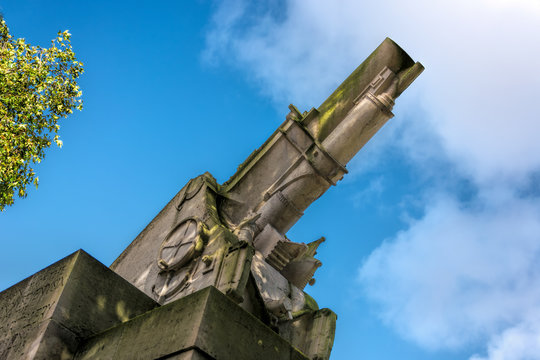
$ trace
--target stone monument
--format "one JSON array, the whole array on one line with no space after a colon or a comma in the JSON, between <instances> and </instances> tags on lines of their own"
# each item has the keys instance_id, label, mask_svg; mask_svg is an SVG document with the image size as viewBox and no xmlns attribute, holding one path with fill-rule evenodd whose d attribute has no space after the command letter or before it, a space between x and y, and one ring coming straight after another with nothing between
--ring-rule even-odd
<instances>
[{"instance_id":1,"label":"stone monument","mask_svg":"<svg viewBox=\"0 0 540 360\"><path fill-rule=\"evenodd\" d=\"M422 64L415 62L390 39L386 39L338 88L318 109L302 112L292 105L285 121L260 148L253 152L228 181L220 186L209 172L190 180L123 252L108 269L81 250L0 293L0 359L328 359L332 348L337 317L330 309L321 309L304 290L322 263L313 256L324 237L307 244L292 241L285 235L309 206L347 173L346 164L391 117L394 101L423 70Z\"/></svg>"}]
</instances>

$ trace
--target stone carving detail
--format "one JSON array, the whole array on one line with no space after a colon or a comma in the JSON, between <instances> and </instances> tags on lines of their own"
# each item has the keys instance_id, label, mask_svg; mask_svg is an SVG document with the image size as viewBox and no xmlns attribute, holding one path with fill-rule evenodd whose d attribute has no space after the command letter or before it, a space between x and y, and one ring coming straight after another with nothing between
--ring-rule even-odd
<instances>
[{"instance_id":1,"label":"stone carving detail","mask_svg":"<svg viewBox=\"0 0 540 360\"><path fill-rule=\"evenodd\" d=\"M202 251L204 246L205 230L205 224L200 220L193 217L189 217L182 221L170 231L163 241L159 250L157 264L161 271L158 275L156 282L152 290L157 298L158 303L173 295L185 284L195 263L193 261ZM198 189L202 186L202 180L200 182Z\"/></svg>"},{"instance_id":2,"label":"stone carving detail","mask_svg":"<svg viewBox=\"0 0 540 360\"><path fill-rule=\"evenodd\" d=\"M185 187L185 189L182 194L182 196L176 207L178 211L181 211L183 206L184 202L187 201L191 200L194 196L198 194L204 183L204 181L200 178L194 178L196 179L191 179Z\"/></svg>"},{"instance_id":3,"label":"stone carving detail","mask_svg":"<svg viewBox=\"0 0 540 360\"><path fill-rule=\"evenodd\" d=\"M204 224L199 220L195 218L187 218L180 223L170 232L162 243L157 261L158 265L163 271L168 272L176 270L182 267L192 260L196 254L201 252L204 245L203 238L203 230Z\"/></svg>"},{"instance_id":4,"label":"stone carving detail","mask_svg":"<svg viewBox=\"0 0 540 360\"><path fill-rule=\"evenodd\" d=\"M48 268L33 279L24 284L19 287L14 287L1 294L0 299L0 358L7 358L10 353L13 358L15 353L19 357L27 356L28 348L29 334L36 332L43 321L50 317L58 300L56 294L64 285L65 281L64 277L66 269L66 265L62 263L55 267Z\"/></svg>"},{"instance_id":5,"label":"stone carving detail","mask_svg":"<svg viewBox=\"0 0 540 360\"><path fill-rule=\"evenodd\" d=\"M328 359L332 345L337 316L330 310L318 308L316 302L304 291L305 285L314 283L313 275L323 263L314 257L324 238L306 244L293 241L286 236L287 232L302 216L308 207L347 174L346 164L391 117L395 100L423 70L422 65L415 62L391 40L387 39L377 49L319 108L302 113L292 104L286 119L273 135L242 164L230 180L221 185L208 173L191 180L126 250L111 267L162 304L172 301L208 286L214 286L256 316L313 359ZM145 260L147 253L158 254L158 262Z\"/></svg>"}]
</instances>

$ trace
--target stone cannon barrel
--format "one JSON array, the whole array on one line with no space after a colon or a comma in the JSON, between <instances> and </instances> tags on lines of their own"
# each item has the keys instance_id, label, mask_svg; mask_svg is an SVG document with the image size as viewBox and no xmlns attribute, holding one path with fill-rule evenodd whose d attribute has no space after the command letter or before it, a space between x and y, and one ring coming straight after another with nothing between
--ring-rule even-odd
<instances>
[{"instance_id":1,"label":"stone cannon barrel","mask_svg":"<svg viewBox=\"0 0 540 360\"><path fill-rule=\"evenodd\" d=\"M256 217L255 238L269 226L273 237L282 237L303 214L304 210L330 187L340 180L347 171L345 165L393 115L391 111L395 100L423 70L423 66L409 57L395 42L387 38L334 92L319 108L302 113L291 105L291 111L284 122L273 135L240 166L237 172L223 187L225 198L221 204L221 212L232 225L238 225L247 219Z\"/></svg>"}]
</instances>

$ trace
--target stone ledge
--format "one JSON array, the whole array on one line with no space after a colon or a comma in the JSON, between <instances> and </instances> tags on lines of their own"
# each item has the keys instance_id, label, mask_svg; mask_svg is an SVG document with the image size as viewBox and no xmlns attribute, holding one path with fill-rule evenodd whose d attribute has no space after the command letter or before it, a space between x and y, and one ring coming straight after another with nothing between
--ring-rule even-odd
<instances>
[{"instance_id":1,"label":"stone ledge","mask_svg":"<svg viewBox=\"0 0 540 360\"><path fill-rule=\"evenodd\" d=\"M79 250L0 293L0 359L72 359L80 340L94 335L158 306L155 302L128 282L82 250Z\"/></svg>"},{"instance_id":2,"label":"stone ledge","mask_svg":"<svg viewBox=\"0 0 540 360\"><path fill-rule=\"evenodd\" d=\"M75 358L76 360L107 359L221 359L250 360L256 358L262 360L308 360L303 354L294 348L284 339L213 287L208 287L195 293L148 312L92 338L82 345Z\"/></svg>"}]
</instances>

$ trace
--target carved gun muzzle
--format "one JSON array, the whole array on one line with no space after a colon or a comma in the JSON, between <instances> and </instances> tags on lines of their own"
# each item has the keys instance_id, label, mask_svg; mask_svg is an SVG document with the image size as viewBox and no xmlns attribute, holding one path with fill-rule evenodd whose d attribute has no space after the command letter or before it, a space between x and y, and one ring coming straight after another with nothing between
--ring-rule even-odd
<instances>
[{"instance_id":1,"label":"carved gun muzzle","mask_svg":"<svg viewBox=\"0 0 540 360\"><path fill-rule=\"evenodd\" d=\"M393 115L391 111L395 100L423 70L423 66L413 61L397 44L387 38L338 88L319 108L302 114L293 105L286 120L261 148L255 151L224 186L227 196L220 207L223 215L234 227L247 219L257 217L253 240L256 249L264 254L279 241L285 241L285 233L299 220L306 208L347 173L345 166L367 142Z\"/></svg>"}]
</instances>

